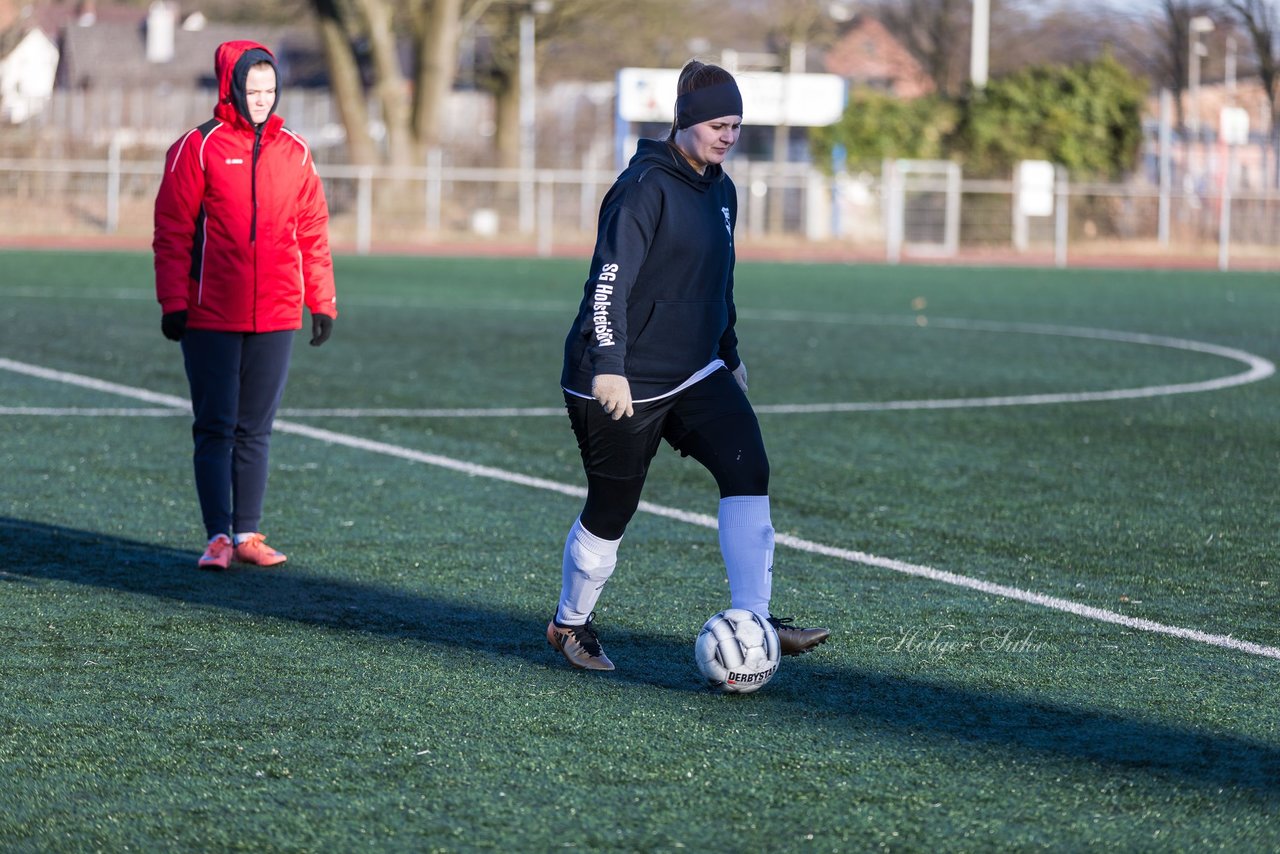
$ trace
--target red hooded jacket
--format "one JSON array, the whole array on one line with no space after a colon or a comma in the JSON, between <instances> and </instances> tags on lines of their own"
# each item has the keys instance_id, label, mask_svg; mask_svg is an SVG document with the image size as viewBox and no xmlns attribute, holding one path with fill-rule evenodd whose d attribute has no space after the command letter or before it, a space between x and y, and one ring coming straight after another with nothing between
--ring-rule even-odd
<instances>
[{"instance_id":1,"label":"red hooded jacket","mask_svg":"<svg viewBox=\"0 0 1280 854\"><path fill-rule=\"evenodd\" d=\"M188 310L187 326L194 329L262 333L301 328L303 304L314 313L336 316L336 298L328 234L328 214L324 191L305 141L286 127L275 111L257 129L249 119L244 85L251 61L236 63L248 53L275 63L267 49L253 41L230 41L217 47L215 65L220 94L212 120L188 132L170 147L155 205L154 256L157 297L164 313Z\"/></svg>"}]
</instances>

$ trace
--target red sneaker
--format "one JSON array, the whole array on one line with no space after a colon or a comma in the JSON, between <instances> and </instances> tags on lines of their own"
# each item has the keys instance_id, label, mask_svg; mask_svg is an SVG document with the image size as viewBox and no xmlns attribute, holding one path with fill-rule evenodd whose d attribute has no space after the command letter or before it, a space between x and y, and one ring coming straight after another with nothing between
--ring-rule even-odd
<instances>
[{"instance_id":1,"label":"red sneaker","mask_svg":"<svg viewBox=\"0 0 1280 854\"><path fill-rule=\"evenodd\" d=\"M234 558L237 562L261 566L275 566L288 560L285 555L269 546L265 542L265 536L260 533L253 533L245 540L234 546Z\"/></svg>"},{"instance_id":2,"label":"red sneaker","mask_svg":"<svg viewBox=\"0 0 1280 854\"><path fill-rule=\"evenodd\" d=\"M233 552L233 546L231 538L224 534L218 534L210 540L203 555L199 559L198 568L206 570L219 570L228 568Z\"/></svg>"}]
</instances>

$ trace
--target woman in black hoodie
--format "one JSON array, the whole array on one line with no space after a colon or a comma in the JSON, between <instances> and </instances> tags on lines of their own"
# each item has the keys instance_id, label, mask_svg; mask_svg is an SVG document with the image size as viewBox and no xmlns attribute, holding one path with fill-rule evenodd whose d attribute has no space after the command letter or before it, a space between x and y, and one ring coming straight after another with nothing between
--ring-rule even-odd
<instances>
[{"instance_id":1,"label":"woman in black hoodie","mask_svg":"<svg viewBox=\"0 0 1280 854\"><path fill-rule=\"evenodd\" d=\"M783 655L802 654L828 639L828 629L794 627L769 612L774 537L768 499L769 465L757 419L746 397L747 373L737 352L733 282L737 191L721 165L741 132L742 99L734 78L721 68L694 60L682 69L678 82L675 120L666 140L640 140L635 156L603 199L591 270L576 320L567 337L561 384L588 480L587 502L569 532L563 554L561 595L555 618L547 625L547 639L575 668L613 670L593 626L593 609L614 567L621 538L638 505L649 465L663 438L684 456L692 456L712 473L720 490L719 538L729 580L731 607L749 610L776 627Z\"/></svg>"}]
</instances>

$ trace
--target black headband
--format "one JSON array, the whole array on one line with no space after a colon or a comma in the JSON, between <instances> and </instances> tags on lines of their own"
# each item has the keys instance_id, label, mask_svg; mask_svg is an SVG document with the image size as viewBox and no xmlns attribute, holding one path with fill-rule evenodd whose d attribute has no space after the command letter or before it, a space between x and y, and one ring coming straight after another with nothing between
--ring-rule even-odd
<instances>
[{"instance_id":1,"label":"black headband","mask_svg":"<svg viewBox=\"0 0 1280 854\"><path fill-rule=\"evenodd\" d=\"M709 120L726 116L742 116L743 112L742 97L735 81L730 80L722 83L692 91L678 96L676 102L676 128L682 130Z\"/></svg>"}]
</instances>

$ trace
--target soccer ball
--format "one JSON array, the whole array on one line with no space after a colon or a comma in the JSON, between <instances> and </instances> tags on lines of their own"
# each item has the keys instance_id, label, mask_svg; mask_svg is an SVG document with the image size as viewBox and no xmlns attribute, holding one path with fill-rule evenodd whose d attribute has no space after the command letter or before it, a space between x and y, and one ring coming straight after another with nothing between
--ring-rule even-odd
<instances>
[{"instance_id":1,"label":"soccer ball","mask_svg":"<svg viewBox=\"0 0 1280 854\"><path fill-rule=\"evenodd\" d=\"M780 660L780 648L776 631L771 624L751 611L731 608L715 614L702 627L695 641L695 661L708 685L727 693L751 693L764 686L775 674Z\"/></svg>"}]
</instances>

